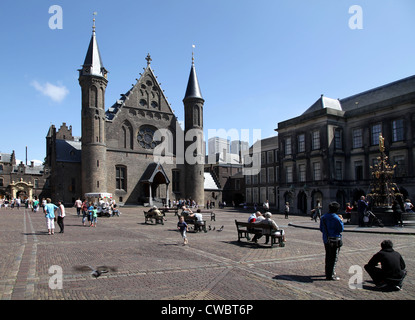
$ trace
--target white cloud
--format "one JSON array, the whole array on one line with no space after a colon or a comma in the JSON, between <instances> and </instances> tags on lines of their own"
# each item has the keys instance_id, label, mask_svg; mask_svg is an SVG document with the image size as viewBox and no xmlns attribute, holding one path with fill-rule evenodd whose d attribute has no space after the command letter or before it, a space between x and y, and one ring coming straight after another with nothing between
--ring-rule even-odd
<instances>
[{"instance_id":1,"label":"white cloud","mask_svg":"<svg viewBox=\"0 0 415 320\"><path fill-rule=\"evenodd\" d=\"M44 95L50 98L54 101L57 102L61 102L66 96L69 92L69 91L65 86L61 85L57 86L47 82L43 85L36 81L32 81L31 85L38 91L42 93Z\"/></svg>"}]
</instances>

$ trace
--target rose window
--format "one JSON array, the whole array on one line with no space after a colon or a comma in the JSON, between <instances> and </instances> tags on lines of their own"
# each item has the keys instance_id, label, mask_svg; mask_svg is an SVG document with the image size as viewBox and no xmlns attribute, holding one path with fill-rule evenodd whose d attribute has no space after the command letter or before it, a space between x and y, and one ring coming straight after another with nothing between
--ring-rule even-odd
<instances>
[{"instance_id":1,"label":"rose window","mask_svg":"<svg viewBox=\"0 0 415 320\"><path fill-rule=\"evenodd\" d=\"M143 148L148 149L154 149L157 145L160 142L154 141L154 134L155 130L151 128L147 127L143 127L145 128L140 128L139 133L138 131L137 139L139 143Z\"/></svg>"}]
</instances>

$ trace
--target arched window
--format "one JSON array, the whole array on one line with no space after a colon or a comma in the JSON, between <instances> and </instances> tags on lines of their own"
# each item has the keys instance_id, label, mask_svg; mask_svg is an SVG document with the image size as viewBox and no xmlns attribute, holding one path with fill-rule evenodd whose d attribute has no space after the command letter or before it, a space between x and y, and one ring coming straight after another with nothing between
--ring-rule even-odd
<instances>
[{"instance_id":1,"label":"arched window","mask_svg":"<svg viewBox=\"0 0 415 320\"><path fill-rule=\"evenodd\" d=\"M90 106L93 107L97 108L97 88L95 86L91 86L90 93Z\"/></svg>"},{"instance_id":2,"label":"arched window","mask_svg":"<svg viewBox=\"0 0 415 320\"><path fill-rule=\"evenodd\" d=\"M193 113L194 119L193 121L194 125L200 127L200 110L198 106L194 106L194 111Z\"/></svg>"},{"instance_id":3,"label":"arched window","mask_svg":"<svg viewBox=\"0 0 415 320\"><path fill-rule=\"evenodd\" d=\"M99 96L100 100L101 106L104 110L105 106L105 93L104 88L101 87L100 90L100 98Z\"/></svg>"},{"instance_id":4,"label":"arched window","mask_svg":"<svg viewBox=\"0 0 415 320\"><path fill-rule=\"evenodd\" d=\"M122 190L127 191L127 169L126 167L121 165L118 165L115 167L116 171L116 189L118 190Z\"/></svg>"},{"instance_id":5,"label":"arched window","mask_svg":"<svg viewBox=\"0 0 415 320\"><path fill-rule=\"evenodd\" d=\"M122 125L122 147L128 149L133 149L133 130L132 126L128 121L124 121Z\"/></svg>"}]
</instances>

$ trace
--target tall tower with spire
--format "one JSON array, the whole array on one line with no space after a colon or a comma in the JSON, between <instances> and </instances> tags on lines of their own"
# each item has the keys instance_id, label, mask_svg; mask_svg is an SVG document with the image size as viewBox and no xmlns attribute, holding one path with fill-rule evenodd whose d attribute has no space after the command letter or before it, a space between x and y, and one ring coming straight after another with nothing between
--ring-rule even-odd
<instances>
[{"instance_id":1,"label":"tall tower with spire","mask_svg":"<svg viewBox=\"0 0 415 320\"><path fill-rule=\"evenodd\" d=\"M205 157L204 153L203 124L203 112L204 100L202 96L195 68L194 59L194 52L192 55L192 64L190 74L184 99L183 100L185 112L185 191L185 197L196 201L200 205L204 205L204 163Z\"/></svg>"},{"instance_id":2,"label":"tall tower with spire","mask_svg":"<svg viewBox=\"0 0 415 320\"><path fill-rule=\"evenodd\" d=\"M81 87L82 95L82 152L81 163L82 193L95 192L107 192L106 155L105 122L105 92L108 81L107 78L107 71L103 65L96 38L95 27L95 18L94 16L92 35L82 69L79 70L79 83Z\"/></svg>"}]
</instances>

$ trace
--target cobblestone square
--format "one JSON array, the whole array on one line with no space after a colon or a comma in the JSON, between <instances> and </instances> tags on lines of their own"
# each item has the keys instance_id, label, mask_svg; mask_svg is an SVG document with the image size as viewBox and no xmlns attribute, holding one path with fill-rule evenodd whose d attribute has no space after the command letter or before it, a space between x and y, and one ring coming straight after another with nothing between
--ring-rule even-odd
<instances>
[{"instance_id":1,"label":"cobblestone square","mask_svg":"<svg viewBox=\"0 0 415 320\"><path fill-rule=\"evenodd\" d=\"M216 300L415 300L415 280L413 272L415 263L415 228L359 228L347 225L343 234L344 245L341 249L336 271L341 281L326 281L324 275L324 249L318 224L304 216L292 216L288 219L278 214L273 215L274 220L285 230L287 241L285 247L265 245L262 237L257 244L243 240L239 243L234 220L246 221L250 212L231 209L216 209L216 222L204 217L210 230L206 233L188 232L189 245L183 246L177 227L177 217L167 212L165 224L144 224L143 207L124 207L120 217L99 217L96 228L84 226L73 208L68 208L65 220L65 233L61 234L57 225L55 235L48 235L44 215L40 212L34 213L29 209L0 209L1 222L0 299L6 300ZM405 260L408 272L402 291L384 292L376 290L367 273L363 272L363 282L353 281L356 268L349 272L351 267L360 268L380 249L380 242L385 239L392 239L395 249L401 253ZM105 265L117 268L97 278L92 277L89 271L81 272L73 268L80 265L95 267ZM49 270L53 265L62 269L62 288L52 289L50 283L57 273ZM218 231L222 225L224 231ZM356 285L361 289L354 289Z\"/></svg>"}]
</instances>

